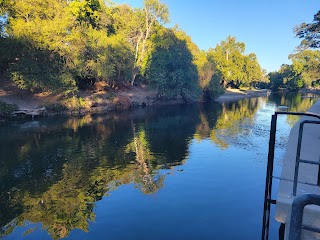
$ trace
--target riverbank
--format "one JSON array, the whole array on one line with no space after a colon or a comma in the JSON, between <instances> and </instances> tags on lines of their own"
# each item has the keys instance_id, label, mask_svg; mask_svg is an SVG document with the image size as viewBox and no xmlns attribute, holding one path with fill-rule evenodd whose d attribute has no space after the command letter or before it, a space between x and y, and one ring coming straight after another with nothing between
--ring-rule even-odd
<instances>
[{"instance_id":1,"label":"riverbank","mask_svg":"<svg viewBox=\"0 0 320 240\"><path fill-rule=\"evenodd\" d=\"M302 93L307 93L316 94L320 94L320 89L315 89L317 88L313 89L309 89L303 88L304 89L300 89L299 92Z\"/></svg>"},{"instance_id":2,"label":"riverbank","mask_svg":"<svg viewBox=\"0 0 320 240\"><path fill-rule=\"evenodd\" d=\"M216 101L220 102L233 101L242 99L246 98L250 98L263 96L267 96L270 92L270 90L265 89L245 90L233 89L229 88L227 89L226 89L225 93L216 99Z\"/></svg>"},{"instance_id":3,"label":"riverbank","mask_svg":"<svg viewBox=\"0 0 320 240\"><path fill-rule=\"evenodd\" d=\"M72 96L66 97L62 95L43 92L39 93L31 93L25 90L20 89L11 82L7 80L2 79L0 89L0 111L0 115L20 116L24 115L28 115L32 117L40 115L54 115L58 114L75 115L91 113L103 113L116 110L122 110L134 107L143 106L163 105L172 104L183 103L182 99L166 101L162 101L158 99L157 92L144 85L134 86L123 85L116 89L112 90L101 84L97 86L89 91L79 91L76 96ZM225 93L214 101L232 101L245 98L264 96L268 94L268 90L249 90L227 89Z\"/></svg>"},{"instance_id":4,"label":"riverbank","mask_svg":"<svg viewBox=\"0 0 320 240\"><path fill-rule=\"evenodd\" d=\"M56 94L52 94L45 92L36 93L38 92L31 93L25 90L20 89L7 79L1 79L0 94L0 118L4 116L13 117L27 115L32 117L40 115L57 115L61 114L66 115L81 115L91 113L103 113L116 110L123 110L141 106L162 105L183 103L183 99L179 99L167 101L163 101L158 98L156 91L145 85L136 86L126 85L119 86L115 89L110 89L102 83L96 85L93 89L86 91L80 91L75 95L67 96Z\"/></svg>"}]
</instances>

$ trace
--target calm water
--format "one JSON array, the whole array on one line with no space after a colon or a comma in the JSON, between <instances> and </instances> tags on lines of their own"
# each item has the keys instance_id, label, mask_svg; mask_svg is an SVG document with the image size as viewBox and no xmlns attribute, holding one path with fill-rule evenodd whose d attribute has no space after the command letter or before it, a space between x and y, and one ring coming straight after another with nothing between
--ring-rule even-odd
<instances>
[{"instance_id":1,"label":"calm water","mask_svg":"<svg viewBox=\"0 0 320 240\"><path fill-rule=\"evenodd\" d=\"M220 104L216 103L201 105L169 106L136 110L124 113L79 117L65 117L41 119L36 121L16 122L0 126L0 238L9 239L209 239L260 239L269 132L271 115L279 105L287 105L291 111L305 111L315 102L316 98L303 98L299 95L272 95L267 98L255 98ZM276 172L279 172L288 134L296 118L279 117L276 157ZM271 239L276 239L278 225L272 221Z\"/></svg>"}]
</instances>

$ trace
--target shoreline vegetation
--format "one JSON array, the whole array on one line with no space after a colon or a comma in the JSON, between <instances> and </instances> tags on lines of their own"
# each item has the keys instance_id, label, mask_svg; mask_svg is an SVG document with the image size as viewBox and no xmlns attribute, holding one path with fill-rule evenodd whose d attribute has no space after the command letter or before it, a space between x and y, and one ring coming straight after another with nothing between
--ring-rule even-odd
<instances>
[{"instance_id":1,"label":"shoreline vegetation","mask_svg":"<svg viewBox=\"0 0 320 240\"><path fill-rule=\"evenodd\" d=\"M256 53L247 53L245 43L238 41L235 36L230 36L206 51L200 49L186 33L176 25L171 28L166 27L170 17L168 6L159 0L145 0L139 9L126 4L118 4L111 1L95 0L17 0L15 1L4 1L0 6L0 76L2 101L13 105L1 104L2 112L19 115L26 114L36 115L44 112L41 107L45 107L47 113L56 112L101 112L117 109L125 109L136 106L180 103L178 102L210 101L224 93L226 88L257 88L268 83L267 72L260 66Z\"/></svg>"},{"instance_id":2,"label":"shoreline vegetation","mask_svg":"<svg viewBox=\"0 0 320 240\"><path fill-rule=\"evenodd\" d=\"M185 32L176 25L171 28L165 27L170 18L168 6L160 0L145 0L139 9L126 4L118 4L111 1L95 0L16 0L0 2L0 116L41 115L48 115L64 113L80 114L94 112L105 112L117 109L126 109L139 106L207 101L227 101L264 95L269 90L254 90L261 89L296 91L303 88L320 88L320 51L309 49L320 47L320 41L314 31L320 24L320 11L315 15L313 23L303 23L295 28L296 36L303 39L299 51L289 56L293 64L283 64L279 71L267 73L260 65L256 53L247 53L245 43L237 41L236 36L229 36L214 47L202 51Z\"/></svg>"},{"instance_id":3,"label":"shoreline vegetation","mask_svg":"<svg viewBox=\"0 0 320 240\"><path fill-rule=\"evenodd\" d=\"M9 119L19 117L51 116L52 115L79 115L99 113L104 113L117 110L124 110L139 107L179 104L186 103L185 99L179 98L168 100L163 100L158 98L157 92L144 85L140 86L124 86L120 89L114 90L106 90L102 87L92 91L80 91L77 96L71 96L69 99L64 96L55 96L43 92L37 93L31 93L25 90L20 89L8 80L1 80L7 84L0 86L0 117ZM265 96L271 91L264 89L259 90L257 89L243 90L227 88L224 94L213 100L218 102L227 101L235 101L240 99ZM188 102L203 102L200 100L191 100Z\"/></svg>"}]
</instances>

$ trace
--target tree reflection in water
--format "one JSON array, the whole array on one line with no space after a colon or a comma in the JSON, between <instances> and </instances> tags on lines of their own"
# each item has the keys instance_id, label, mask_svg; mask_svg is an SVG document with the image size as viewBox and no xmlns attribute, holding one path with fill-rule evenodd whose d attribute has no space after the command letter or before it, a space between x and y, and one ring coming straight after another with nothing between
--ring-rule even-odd
<instances>
[{"instance_id":1,"label":"tree reflection in water","mask_svg":"<svg viewBox=\"0 0 320 240\"><path fill-rule=\"evenodd\" d=\"M0 149L1 153L0 166L0 235L9 236L17 226L22 226L27 222L41 223L42 227L55 239L66 237L75 228L85 231L89 231L89 223L95 220L95 203L104 197L108 197L111 191L115 190L123 184L133 184L145 194L153 194L163 187L166 174L162 169L170 169L177 165L183 164L188 157L188 149L192 140L199 141L208 139L217 147L225 149L240 136L246 135L248 130L254 123L254 118L262 103L266 102L267 98L254 98L221 104L215 103L203 105L171 106L136 110L129 112L105 115L62 118L52 118L29 122L19 122L6 125L0 129ZM304 111L313 104L314 100L307 98L283 98L271 95L269 102L290 106L291 111ZM24 233L29 234L37 228L31 228Z\"/></svg>"},{"instance_id":2,"label":"tree reflection in water","mask_svg":"<svg viewBox=\"0 0 320 240\"><path fill-rule=\"evenodd\" d=\"M41 223L43 228L55 239L62 238L68 235L71 230L77 228L88 232L89 222L95 219L94 207L96 202L100 200L111 191L124 184L133 183L145 194L152 194L162 187L165 176L158 171L162 168L166 169L181 163L187 155L188 140L194 131L197 115L189 116L189 108L184 106L161 108L157 113L151 109L147 110L138 110L134 113L111 114L107 117L95 116L87 116L79 118L69 118L54 124L54 119L45 120L33 128L25 128L23 123L7 126L7 129L2 129L1 148L3 155L0 166L0 215L1 235L9 235L18 226L24 225L25 221ZM166 129L182 129L175 132L171 131L166 134ZM177 143L166 147L165 142ZM25 233L30 234L34 229L30 229Z\"/></svg>"},{"instance_id":3,"label":"tree reflection in water","mask_svg":"<svg viewBox=\"0 0 320 240\"><path fill-rule=\"evenodd\" d=\"M278 105L284 106L288 107L287 111L292 112L305 112L319 99L313 94L304 94L304 95L300 93L297 94L293 93L289 93L285 95L281 94L274 94L270 96L270 100ZM300 117L298 116L288 115L286 120L288 124L292 127L299 119Z\"/></svg>"},{"instance_id":4,"label":"tree reflection in water","mask_svg":"<svg viewBox=\"0 0 320 240\"><path fill-rule=\"evenodd\" d=\"M247 128L244 128L244 124L248 127L254 124L253 120L256 113L260 106L261 102L266 100L262 98L252 98L250 99L243 99L236 102L230 102L222 103L217 109L217 113L213 121L209 122L209 120L213 116L206 116L206 111L200 111L200 122L196 128L196 132L194 138L199 141L208 138L217 146L222 149L226 149L229 145L228 142L230 138L234 138L242 134L244 134Z\"/></svg>"}]
</instances>

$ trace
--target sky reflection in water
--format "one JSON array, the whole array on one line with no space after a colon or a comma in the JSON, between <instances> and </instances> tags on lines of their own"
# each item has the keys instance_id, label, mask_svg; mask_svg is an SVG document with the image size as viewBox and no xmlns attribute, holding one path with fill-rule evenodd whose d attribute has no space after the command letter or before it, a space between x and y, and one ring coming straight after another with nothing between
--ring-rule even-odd
<instances>
[{"instance_id":1,"label":"sky reflection in water","mask_svg":"<svg viewBox=\"0 0 320 240\"><path fill-rule=\"evenodd\" d=\"M281 105L287 105L290 111L305 111L315 102L317 98L303 98L299 95L280 95L274 94L266 98L255 98L220 104L216 103L202 105L168 106L135 110L131 112L115 113L104 115L64 118L65 117L41 119L30 122L14 122L0 127L0 235L6 239L56 239L60 238L75 239L259 239L261 232L264 186L271 114ZM291 127L297 119L293 117L279 117L276 157L276 173L280 174L281 160L284 154L286 141ZM278 225L272 222L271 239L276 238Z\"/></svg>"}]
</instances>

